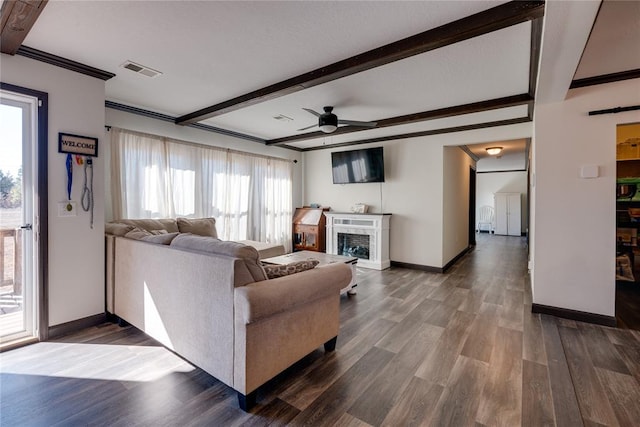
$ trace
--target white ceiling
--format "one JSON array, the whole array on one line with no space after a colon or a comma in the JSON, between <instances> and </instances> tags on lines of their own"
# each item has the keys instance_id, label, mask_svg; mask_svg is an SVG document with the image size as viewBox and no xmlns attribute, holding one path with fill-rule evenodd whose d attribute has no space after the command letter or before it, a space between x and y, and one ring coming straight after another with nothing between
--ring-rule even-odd
<instances>
[{"instance_id":1,"label":"white ceiling","mask_svg":"<svg viewBox=\"0 0 640 427\"><path fill-rule=\"evenodd\" d=\"M107 100L176 117L204 108L505 3L501 1L73 1L51 0L24 41L24 45L117 74L105 83ZM296 129L311 125L317 120L302 107L321 111L324 105L333 105L339 118L364 121L385 119L419 112L528 93L531 21L513 26L211 118L201 123L257 137L265 140L301 134ZM528 108L524 105L403 125L320 137L289 143L292 148L308 148L494 121L526 118ZM600 52L612 44L611 38L623 38L627 44L636 41L638 32L618 28L628 14L624 4L607 1L601 15L616 22L615 28L604 22L602 32L591 36L598 48L592 52L587 49L576 77L596 75L623 67L639 68L640 56L633 54L640 44L631 47L630 54L619 60L608 55L606 65L601 64ZM148 78L120 67L128 59L162 72L158 77ZM290 122L273 119L278 113L293 118ZM640 2L631 2L633 13L637 19ZM612 11L605 9L607 3L617 3ZM580 24L591 30L591 21Z\"/></svg>"},{"instance_id":2,"label":"white ceiling","mask_svg":"<svg viewBox=\"0 0 640 427\"><path fill-rule=\"evenodd\" d=\"M598 76L640 68L640 1L635 0L627 1L616 1L606 0L602 5L588 42L575 75L576 79Z\"/></svg>"},{"instance_id":3,"label":"white ceiling","mask_svg":"<svg viewBox=\"0 0 640 427\"><path fill-rule=\"evenodd\" d=\"M528 142L524 139L517 139L519 140L497 141L486 143L476 144L468 146L469 150L480 159L489 158L494 158L497 156L490 156L486 151L487 148L492 147L502 147L503 149L499 156L507 156L515 154L524 153Z\"/></svg>"}]
</instances>

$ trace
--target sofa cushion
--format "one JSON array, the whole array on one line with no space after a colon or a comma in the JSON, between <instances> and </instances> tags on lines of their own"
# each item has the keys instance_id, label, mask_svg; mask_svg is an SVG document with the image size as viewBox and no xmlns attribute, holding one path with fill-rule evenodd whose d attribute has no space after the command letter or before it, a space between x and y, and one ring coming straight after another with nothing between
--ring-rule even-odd
<instances>
[{"instance_id":1,"label":"sofa cushion","mask_svg":"<svg viewBox=\"0 0 640 427\"><path fill-rule=\"evenodd\" d=\"M136 240L140 240L144 237L154 236L153 235L152 233L146 230L136 227L124 235L125 238L135 239Z\"/></svg>"},{"instance_id":2,"label":"sofa cushion","mask_svg":"<svg viewBox=\"0 0 640 427\"><path fill-rule=\"evenodd\" d=\"M251 246L257 249L260 257L260 259L264 259L284 255L285 253L285 249L283 245L262 242L250 240L242 240L237 242Z\"/></svg>"},{"instance_id":3,"label":"sofa cushion","mask_svg":"<svg viewBox=\"0 0 640 427\"><path fill-rule=\"evenodd\" d=\"M173 239L170 245L173 247L199 252L209 253L228 256L242 259L246 266L254 281L258 281L267 280L267 277L260 263L258 251L254 248L237 242L225 241L207 236L202 236L182 233Z\"/></svg>"},{"instance_id":4,"label":"sofa cushion","mask_svg":"<svg viewBox=\"0 0 640 427\"><path fill-rule=\"evenodd\" d=\"M173 240L177 235L178 237L179 232L171 233L166 233L150 235L142 237L140 240L144 241L158 244L169 245Z\"/></svg>"},{"instance_id":5,"label":"sofa cushion","mask_svg":"<svg viewBox=\"0 0 640 427\"><path fill-rule=\"evenodd\" d=\"M179 231L176 220L174 219L122 219L117 221L117 222L134 226L148 231L153 230L166 230L168 233L177 232Z\"/></svg>"},{"instance_id":6,"label":"sofa cushion","mask_svg":"<svg viewBox=\"0 0 640 427\"><path fill-rule=\"evenodd\" d=\"M216 238L218 237L215 225L215 218L199 218L195 219L185 218L177 218L176 223L177 221L178 230L182 233L191 233L197 235L204 236L208 236Z\"/></svg>"},{"instance_id":7,"label":"sofa cushion","mask_svg":"<svg viewBox=\"0 0 640 427\"><path fill-rule=\"evenodd\" d=\"M105 233L117 236L123 236L135 228L133 225L126 224L113 222L105 223Z\"/></svg>"},{"instance_id":8,"label":"sofa cushion","mask_svg":"<svg viewBox=\"0 0 640 427\"><path fill-rule=\"evenodd\" d=\"M289 275L312 269L319 264L319 260L305 260L303 261L299 261L283 265L263 265L266 274L269 279L272 279Z\"/></svg>"}]
</instances>

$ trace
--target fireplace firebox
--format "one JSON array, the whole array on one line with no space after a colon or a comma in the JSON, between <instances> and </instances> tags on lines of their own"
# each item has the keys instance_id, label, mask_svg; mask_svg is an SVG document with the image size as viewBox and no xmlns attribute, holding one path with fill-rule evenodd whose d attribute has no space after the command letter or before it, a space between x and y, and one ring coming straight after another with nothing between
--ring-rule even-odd
<instances>
[{"instance_id":1,"label":"fireplace firebox","mask_svg":"<svg viewBox=\"0 0 640 427\"><path fill-rule=\"evenodd\" d=\"M370 235L344 233L338 232L337 234L338 250L339 254L345 256L350 256L368 260L369 259L370 245L369 246L370 239Z\"/></svg>"}]
</instances>

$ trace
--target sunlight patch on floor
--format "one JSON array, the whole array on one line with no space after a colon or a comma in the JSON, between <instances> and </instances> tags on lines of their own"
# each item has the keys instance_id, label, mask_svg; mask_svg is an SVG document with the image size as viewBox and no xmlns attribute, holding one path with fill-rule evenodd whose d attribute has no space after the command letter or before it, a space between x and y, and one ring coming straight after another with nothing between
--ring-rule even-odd
<instances>
[{"instance_id":1,"label":"sunlight patch on floor","mask_svg":"<svg viewBox=\"0 0 640 427\"><path fill-rule=\"evenodd\" d=\"M169 374L180 372L190 372L196 368L163 347L155 346L138 346L72 343L59 343L43 342L0 354L0 373L7 374L50 376L86 379L143 382L154 381ZM25 363L32 359L34 363ZM46 363L42 362L44 356Z\"/></svg>"}]
</instances>

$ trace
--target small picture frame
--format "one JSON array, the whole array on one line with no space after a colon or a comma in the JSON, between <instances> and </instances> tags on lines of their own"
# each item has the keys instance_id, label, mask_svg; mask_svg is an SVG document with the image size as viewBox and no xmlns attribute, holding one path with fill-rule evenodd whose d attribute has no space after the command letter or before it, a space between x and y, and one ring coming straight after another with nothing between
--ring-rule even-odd
<instances>
[{"instance_id":1,"label":"small picture frame","mask_svg":"<svg viewBox=\"0 0 640 427\"><path fill-rule=\"evenodd\" d=\"M368 209L368 206L365 204L359 203L352 206L351 211L354 213L367 213Z\"/></svg>"},{"instance_id":2,"label":"small picture frame","mask_svg":"<svg viewBox=\"0 0 640 427\"><path fill-rule=\"evenodd\" d=\"M59 132L59 141L58 152L74 154L83 156L96 157L98 156L98 138L70 134Z\"/></svg>"}]
</instances>

